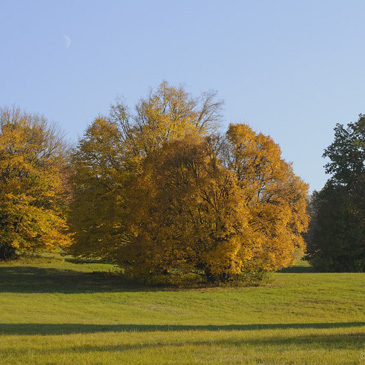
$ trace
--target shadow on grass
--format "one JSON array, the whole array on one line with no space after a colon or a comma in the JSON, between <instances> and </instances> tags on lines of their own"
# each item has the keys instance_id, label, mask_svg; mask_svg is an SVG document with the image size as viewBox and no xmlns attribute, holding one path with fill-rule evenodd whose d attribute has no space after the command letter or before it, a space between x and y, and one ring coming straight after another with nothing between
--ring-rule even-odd
<instances>
[{"instance_id":1,"label":"shadow on grass","mask_svg":"<svg viewBox=\"0 0 365 365\"><path fill-rule=\"evenodd\" d=\"M142 291L149 291L149 288L142 288L127 282L122 277L115 275L110 275L105 272L100 272L86 273L81 271L51 268L42 268L30 266L8 266L4 267L0 267L0 293L8 292L17 293L63 293L67 294L78 293L111 292Z\"/></svg>"},{"instance_id":2,"label":"shadow on grass","mask_svg":"<svg viewBox=\"0 0 365 365\"><path fill-rule=\"evenodd\" d=\"M101 324L40 324L36 323L22 324L18 324L0 323L0 334L13 335L50 335L73 334L87 333L110 332L167 332L171 331L175 332L192 331L210 331L214 332L223 331L240 331L259 330L282 329L324 329L337 328L360 327L365 326L365 322L340 322L336 323L298 323L276 324L258 324L236 325L154 325L126 324L117 325Z\"/></svg>"},{"instance_id":3,"label":"shadow on grass","mask_svg":"<svg viewBox=\"0 0 365 365\"><path fill-rule=\"evenodd\" d=\"M144 286L135 282L130 282L124 277L106 272L86 272L75 270L56 268L48 268L24 265L14 266L0 266L0 293L62 293L66 294L89 293L118 292L135 292L168 291L184 290L185 289L172 286ZM195 288L204 288L204 286L198 287Z\"/></svg>"},{"instance_id":4,"label":"shadow on grass","mask_svg":"<svg viewBox=\"0 0 365 365\"><path fill-rule=\"evenodd\" d=\"M99 264L110 264L112 265L113 263L100 260L96 259L79 258L71 257L65 257L64 260L66 262L78 264L94 264L92 263Z\"/></svg>"},{"instance_id":5,"label":"shadow on grass","mask_svg":"<svg viewBox=\"0 0 365 365\"><path fill-rule=\"evenodd\" d=\"M184 346L208 347L217 350L221 347L225 349L232 347L243 347L247 350L247 346L259 348L258 356L262 358L262 347L278 347L282 350L292 346L298 351L302 348L305 350L322 349L335 350L333 349L359 350L363 350L364 335L360 333L353 335L344 334L322 335L289 336L281 337L273 337L242 339L216 339L201 341L186 339L177 342L175 341L171 342L167 340L162 343L159 341L154 343L152 339L150 343L127 344L100 346L92 346L88 345L65 348L60 351L50 349L50 352L73 353L108 352L140 351L152 349L156 349L160 352L162 347L169 347L176 351L174 348L178 348Z\"/></svg>"},{"instance_id":6,"label":"shadow on grass","mask_svg":"<svg viewBox=\"0 0 365 365\"><path fill-rule=\"evenodd\" d=\"M120 352L137 350L137 351L153 349L157 349L161 352L161 348L166 347L176 348L184 346L202 346L211 348L217 350L221 347L225 349L232 347L243 347L247 350L247 346L253 347L257 347L261 350L263 346L268 347L278 347L287 349L288 346L294 346L296 351L303 347L307 351L309 346L312 351L315 348L334 350L332 349L363 350L364 335L360 334L352 336L345 334L334 334L332 335L314 335L282 337L272 337L249 339L226 339L218 340L214 339L210 340L202 341L191 340L187 339L182 342L171 342L167 340L165 343L157 342L159 343L145 343L108 346L80 346L63 349L62 353L68 353L72 352L76 353L103 352ZM257 356L262 357L260 353Z\"/></svg>"},{"instance_id":7,"label":"shadow on grass","mask_svg":"<svg viewBox=\"0 0 365 365\"><path fill-rule=\"evenodd\" d=\"M296 264L287 268L277 271L279 273L314 273L318 272L316 269L307 262L305 261L301 261Z\"/></svg>"}]
</instances>

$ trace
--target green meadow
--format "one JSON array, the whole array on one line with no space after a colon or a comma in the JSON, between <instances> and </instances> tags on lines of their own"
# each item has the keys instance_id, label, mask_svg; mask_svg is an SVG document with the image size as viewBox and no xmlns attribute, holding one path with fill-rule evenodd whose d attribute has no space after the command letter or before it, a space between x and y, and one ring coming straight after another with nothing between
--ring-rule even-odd
<instances>
[{"instance_id":1,"label":"green meadow","mask_svg":"<svg viewBox=\"0 0 365 365\"><path fill-rule=\"evenodd\" d=\"M257 364L365 364L365 273L316 273L304 262L281 272L273 273L269 283L260 287L231 287L184 289L162 288L148 288L130 285L114 274L116 268L111 265L89 262L80 263L55 256L0 263L0 364Z\"/></svg>"}]
</instances>

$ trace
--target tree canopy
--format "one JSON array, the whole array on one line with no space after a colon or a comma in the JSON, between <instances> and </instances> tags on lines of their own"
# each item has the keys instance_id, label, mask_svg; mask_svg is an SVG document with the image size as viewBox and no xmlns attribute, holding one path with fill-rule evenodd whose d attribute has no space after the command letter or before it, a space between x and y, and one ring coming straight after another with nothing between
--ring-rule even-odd
<instances>
[{"instance_id":1,"label":"tree canopy","mask_svg":"<svg viewBox=\"0 0 365 365\"><path fill-rule=\"evenodd\" d=\"M325 165L326 173L332 175L330 179L331 183L335 185L342 185L352 189L357 182L363 179L365 172L365 116L360 114L358 121L355 123L349 123L346 129L342 124L337 124L334 130L335 132L335 137L333 142L324 152L323 157L327 157L331 160Z\"/></svg>"},{"instance_id":2,"label":"tree canopy","mask_svg":"<svg viewBox=\"0 0 365 365\"><path fill-rule=\"evenodd\" d=\"M124 226L126 190L125 185L128 176L125 157L125 147L117 124L98 117L86 131L84 137L77 146L77 152L73 153L71 157L72 174L70 180L73 193L73 197L70 203L69 224L75 242L70 249L70 253L79 256L84 256L115 260L115 250L127 240L126 233Z\"/></svg>"},{"instance_id":3,"label":"tree canopy","mask_svg":"<svg viewBox=\"0 0 365 365\"><path fill-rule=\"evenodd\" d=\"M193 274L210 281L228 281L247 273L279 269L292 264L295 250L303 250L304 244L301 235L306 229L308 220L305 210L307 187L293 172L291 165L282 159L279 146L269 137L256 133L246 125L231 125L225 137L215 133L222 105L213 92L203 94L200 98L194 98L181 87L175 88L163 82L157 90L137 104L133 115L121 101L113 105L108 116L96 119L79 142L72 156L72 174L73 200L71 204L70 223L76 239L70 251L77 255L106 258L117 262L128 275L147 282L169 281L176 277Z\"/></svg>"},{"instance_id":4,"label":"tree canopy","mask_svg":"<svg viewBox=\"0 0 365 365\"><path fill-rule=\"evenodd\" d=\"M327 173L332 175L319 193L315 192L312 199L312 221L310 227L308 249L308 257L311 263L321 270L328 271L365 271L365 116L361 115L356 123L349 123L346 128L340 124L336 124L334 141L325 151L323 156L331 159L325 166Z\"/></svg>"},{"instance_id":5,"label":"tree canopy","mask_svg":"<svg viewBox=\"0 0 365 365\"><path fill-rule=\"evenodd\" d=\"M144 162L143 173L136 178L132 192L130 224L133 235L129 243L121 247L118 262L135 277L154 280L158 278L163 281L175 272L181 274L196 273L200 272L210 280L221 279L241 273L241 268L252 255L253 244L250 234L251 229L248 225L247 215L247 207L241 203L243 196L233 173L223 168L215 153L204 139L187 135L184 139L166 143L162 148L149 155Z\"/></svg>"},{"instance_id":6,"label":"tree canopy","mask_svg":"<svg viewBox=\"0 0 365 365\"><path fill-rule=\"evenodd\" d=\"M250 215L249 223L256 233L255 240L259 245L255 258L252 262L253 267L257 266L266 270L276 270L288 266L293 263L294 252L300 251L304 252L305 246L302 234L307 230L308 222L308 217L306 213L306 201L308 186L298 177L294 173L291 165L281 158L281 149L269 136L255 133L249 126L242 124L230 125L227 134L227 146L224 158L226 167L235 172L238 183L244 193L244 203L249 207Z\"/></svg>"},{"instance_id":7,"label":"tree canopy","mask_svg":"<svg viewBox=\"0 0 365 365\"><path fill-rule=\"evenodd\" d=\"M163 82L158 89L136 104L134 115L130 112L126 105L120 100L112 106L108 116L96 119L79 142L72 156L73 174L71 178L73 189L73 201L71 202L70 225L74 234L75 242L69 251L76 255L105 258L116 261L118 248L130 240L131 234L125 223L131 211L129 200L131 196L130 189L135 180L142 172L143 161L149 154L158 149L166 142L184 138L185 134L198 135L210 134L219 118L222 102L217 100L214 92L205 93L199 98L194 98L181 87L175 88Z\"/></svg>"},{"instance_id":8,"label":"tree canopy","mask_svg":"<svg viewBox=\"0 0 365 365\"><path fill-rule=\"evenodd\" d=\"M56 129L48 126L46 119L40 116L23 113L19 108L0 109L0 260L15 256L16 250L30 252L47 249L52 250L69 245L71 242L69 236L65 232L67 228L65 214L69 192L66 181L67 175L67 169L65 156L66 152L65 145Z\"/></svg>"}]
</instances>

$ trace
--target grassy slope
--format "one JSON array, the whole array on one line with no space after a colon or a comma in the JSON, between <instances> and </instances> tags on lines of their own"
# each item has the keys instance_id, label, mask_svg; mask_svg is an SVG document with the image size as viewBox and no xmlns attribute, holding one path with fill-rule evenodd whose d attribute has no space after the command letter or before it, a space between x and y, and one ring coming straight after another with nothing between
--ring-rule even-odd
<instances>
[{"instance_id":1,"label":"grassy slope","mask_svg":"<svg viewBox=\"0 0 365 365\"><path fill-rule=\"evenodd\" d=\"M326 363L331 364L360 363L361 354L365 352L365 274L324 274L311 272L310 267L300 266L282 273L275 273L273 283L265 287L253 288L228 288L181 290L144 289L124 286L118 278L91 272L113 270L113 266L97 264L77 264L51 259L44 259L37 262L25 262L0 265L0 363L9 364L77 363L81 364L146 363L296 363Z\"/></svg>"}]
</instances>

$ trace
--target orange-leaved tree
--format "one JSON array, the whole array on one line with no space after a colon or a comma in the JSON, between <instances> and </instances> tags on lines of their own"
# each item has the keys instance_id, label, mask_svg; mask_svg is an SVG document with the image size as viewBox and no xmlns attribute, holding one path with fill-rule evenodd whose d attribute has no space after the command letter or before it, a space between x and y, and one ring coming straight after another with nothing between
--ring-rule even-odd
<instances>
[{"instance_id":1,"label":"orange-leaved tree","mask_svg":"<svg viewBox=\"0 0 365 365\"><path fill-rule=\"evenodd\" d=\"M122 246L117 260L131 276L148 281L168 281L184 274L195 273L211 281L223 280L240 275L253 256L256 249L255 234L248 222L249 212L244 202L244 195L233 172L224 168L210 145L201 137L187 135L184 139L165 143L162 148L153 152L145 159L142 174L136 178L131 194L131 210L128 224L133 234L129 243Z\"/></svg>"},{"instance_id":2,"label":"orange-leaved tree","mask_svg":"<svg viewBox=\"0 0 365 365\"><path fill-rule=\"evenodd\" d=\"M210 133L219 117L221 102L216 100L213 92L203 94L200 98L194 98L181 87L173 87L163 82L155 92L151 92L147 97L136 104L136 111L133 115L121 100L112 106L108 117L96 119L79 142L72 155L72 173L73 200L71 204L70 225L74 235L75 241L70 250L73 255L102 258L115 261L118 257L117 250L129 241L131 236L130 227L125 225L131 210L129 199L131 195L130 191L135 177L143 173L143 161L149 154L158 149L166 142L183 138L186 134L203 135Z\"/></svg>"},{"instance_id":3,"label":"orange-leaved tree","mask_svg":"<svg viewBox=\"0 0 365 365\"><path fill-rule=\"evenodd\" d=\"M231 124L226 135L226 143L222 153L222 158L226 167L235 173L238 183L244 193L244 202L247 206L249 211L249 225L256 233L255 239L259 247L250 264L252 268L259 267L265 270L276 270L288 266L293 263L295 251L304 252L305 246L302 234L307 230L309 218L306 212L306 201L308 186L298 177L294 173L291 165L282 159L280 147L268 136L256 133L248 126L244 124Z\"/></svg>"},{"instance_id":4,"label":"orange-leaved tree","mask_svg":"<svg viewBox=\"0 0 365 365\"><path fill-rule=\"evenodd\" d=\"M187 135L184 139L165 143L161 148L151 153L144 161L142 173L136 177L131 193L129 220L127 224L131 229L130 241L121 247L117 260L130 276L150 282L180 280L181 275L195 273L210 281L229 281L247 277L249 273L259 274L266 271L281 269L293 263L296 252L304 250L304 242L301 234L306 231L308 220L306 208L307 185L294 175L291 165L282 159L279 146L269 137L254 132L246 125L231 125L222 144L210 143L210 139Z\"/></svg>"},{"instance_id":5,"label":"orange-leaved tree","mask_svg":"<svg viewBox=\"0 0 365 365\"><path fill-rule=\"evenodd\" d=\"M214 136L214 128L222 103L214 100L215 93L204 94L198 101L182 88L174 88L163 82L158 90L137 104L134 116L122 102L112 106L109 117L97 119L88 130L73 154L73 199L70 225L75 233L75 241L71 251L78 255L105 258L119 263L128 275L148 282L167 281L192 273L210 281L229 281L247 274L279 269L291 265L296 251L304 249L302 234L307 228L306 201L307 185L295 175L291 166L282 159L279 146L269 137L254 132L246 125L231 125L225 137Z\"/></svg>"},{"instance_id":6,"label":"orange-leaved tree","mask_svg":"<svg viewBox=\"0 0 365 365\"><path fill-rule=\"evenodd\" d=\"M67 227L65 217L70 192L66 182L67 172L65 144L56 129L47 125L47 120L43 117L24 113L18 108L9 109L5 108L0 110L0 259L12 258L17 252L34 252L40 250L52 250L67 246L72 242L66 232Z\"/></svg>"}]
</instances>

